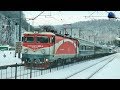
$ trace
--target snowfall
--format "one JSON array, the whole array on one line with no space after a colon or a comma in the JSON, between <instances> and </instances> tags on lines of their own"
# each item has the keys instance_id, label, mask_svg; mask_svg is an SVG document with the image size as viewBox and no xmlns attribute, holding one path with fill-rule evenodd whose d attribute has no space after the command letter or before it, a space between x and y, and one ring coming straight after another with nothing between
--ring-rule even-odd
<instances>
[{"instance_id":1,"label":"snowfall","mask_svg":"<svg viewBox=\"0 0 120 90\"><path fill-rule=\"evenodd\" d=\"M63 69L53 71L50 73L48 73L34 77L30 78L33 79L67 79L65 78L70 79L88 79L88 77L101 67L101 66L105 65L105 66L103 67L105 68L100 69L97 73L90 78L89 79L120 79L120 53L115 53L117 54L114 54L100 58L95 59L87 61L83 61L78 63L72 64L68 66L64 66L66 67ZM17 55L15 58L15 52L13 51L0 51L0 66L15 64L17 63L21 63L21 61L18 57ZM85 70L82 72L78 73L75 75L71 77L68 77L75 73L80 71L87 67L88 67L107 58L111 58L107 60L98 64L93 67L88 68L90 69ZM110 62L106 65L105 64L108 62ZM110 59L113 59L111 62Z\"/></svg>"}]
</instances>

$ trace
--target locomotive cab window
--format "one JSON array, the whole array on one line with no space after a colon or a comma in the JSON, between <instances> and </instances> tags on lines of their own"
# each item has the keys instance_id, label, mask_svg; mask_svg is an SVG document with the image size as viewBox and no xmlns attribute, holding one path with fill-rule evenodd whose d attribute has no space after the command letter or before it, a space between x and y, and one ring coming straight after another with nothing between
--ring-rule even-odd
<instances>
[{"instance_id":1,"label":"locomotive cab window","mask_svg":"<svg viewBox=\"0 0 120 90\"><path fill-rule=\"evenodd\" d=\"M37 37L37 43L48 43L49 42L49 38L46 36L39 36L41 37Z\"/></svg>"},{"instance_id":2,"label":"locomotive cab window","mask_svg":"<svg viewBox=\"0 0 120 90\"><path fill-rule=\"evenodd\" d=\"M30 42L28 43L34 42L34 37L23 37L22 40L24 42Z\"/></svg>"}]
</instances>

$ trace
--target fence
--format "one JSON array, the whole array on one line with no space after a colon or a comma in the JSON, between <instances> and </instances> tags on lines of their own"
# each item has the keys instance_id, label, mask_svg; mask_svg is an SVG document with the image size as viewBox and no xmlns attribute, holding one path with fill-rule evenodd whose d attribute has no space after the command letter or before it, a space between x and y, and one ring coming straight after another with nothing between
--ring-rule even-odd
<instances>
[{"instance_id":1,"label":"fence","mask_svg":"<svg viewBox=\"0 0 120 90\"><path fill-rule=\"evenodd\" d=\"M63 69L70 66L70 65L74 65L76 63L69 63L65 65L64 66L64 62L60 65L58 64L58 60L57 62L57 66L53 67L49 67L48 69L43 69L37 68L32 66L32 63L31 66L29 68L24 66L24 64L17 64L17 63L12 65L0 66L0 79L32 79L30 78L35 77L49 73L62 69Z\"/></svg>"},{"instance_id":2,"label":"fence","mask_svg":"<svg viewBox=\"0 0 120 90\"><path fill-rule=\"evenodd\" d=\"M59 60L56 60L56 66L54 67L50 67L47 69L42 69L34 67L33 66L32 62L31 65L29 68L24 66L24 64L17 64L17 63L12 65L0 66L0 79L31 79L32 77L36 77L42 75L53 72L58 70L63 69L70 66L74 65L82 61L84 62L85 61L89 60L93 60L93 58L89 59L91 58L87 59L89 58L85 59L87 58L80 58L79 60L75 59L73 59L71 63L66 63L65 64L66 60L60 64L59 65Z\"/></svg>"}]
</instances>

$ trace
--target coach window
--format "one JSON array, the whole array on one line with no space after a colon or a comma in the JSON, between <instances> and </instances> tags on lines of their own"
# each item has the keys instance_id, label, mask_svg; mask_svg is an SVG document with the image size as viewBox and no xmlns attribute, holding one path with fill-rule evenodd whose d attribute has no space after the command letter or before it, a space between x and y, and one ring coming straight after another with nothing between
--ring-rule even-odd
<instances>
[{"instance_id":1,"label":"coach window","mask_svg":"<svg viewBox=\"0 0 120 90\"><path fill-rule=\"evenodd\" d=\"M48 43L49 42L49 38L46 36L40 36L42 37L37 37L37 43Z\"/></svg>"},{"instance_id":2,"label":"coach window","mask_svg":"<svg viewBox=\"0 0 120 90\"><path fill-rule=\"evenodd\" d=\"M88 45L87 50L91 50L91 46L89 46Z\"/></svg>"},{"instance_id":3,"label":"coach window","mask_svg":"<svg viewBox=\"0 0 120 90\"><path fill-rule=\"evenodd\" d=\"M82 46L82 50L84 50L84 46Z\"/></svg>"},{"instance_id":4,"label":"coach window","mask_svg":"<svg viewBox=\"0 0 120 90\"><path fill-rule=\"evenodd\" d=\"M83 50L83 46L81 45L80 44L80 49Z\"/></svg>"},{"instance_id":5,"label":"coach window","mask_svg":"<svg viewBox=\"0 0 120 90\"><path fill-rule=\"evenodd\" d=\"M86 50L86 46L84 46L84 50Z\"/></svg>"},{"instance_id":6,"label":"coach window","mask_svg":"<svg viewBox=\"0 0 120 90\"><path fill-rule=\"evenodd\" d=\"M84 50L84 45L83 46L82 44L81 49Z\"/></svg>"}]
</instances>

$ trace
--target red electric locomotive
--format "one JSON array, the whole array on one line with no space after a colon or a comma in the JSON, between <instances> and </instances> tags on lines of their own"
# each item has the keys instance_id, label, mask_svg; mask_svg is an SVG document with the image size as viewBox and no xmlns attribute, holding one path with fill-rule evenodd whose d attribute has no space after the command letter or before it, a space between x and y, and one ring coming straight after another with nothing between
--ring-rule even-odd
<instances>
[{"instance_id":1,"label":"red electric locomotive","mask_svg":"<svg viewBox=\"0 0 120 90\"><path fill-rule=\"evenodd\" d=\"M22 41L22 62L23 60L26 66L27 64L27 66L31 64L31 62L33 62L35 66L43 68L48 68L51 64L55 64L55 61L58 60L63 61L63 60L72 58L76 57L79 53L79 41L76 39L69 37L68 37L64 35L55 34L51 32L47 32L35 33L31 32L27 32L23 34Z\"/></svg>"}]
</instances>

